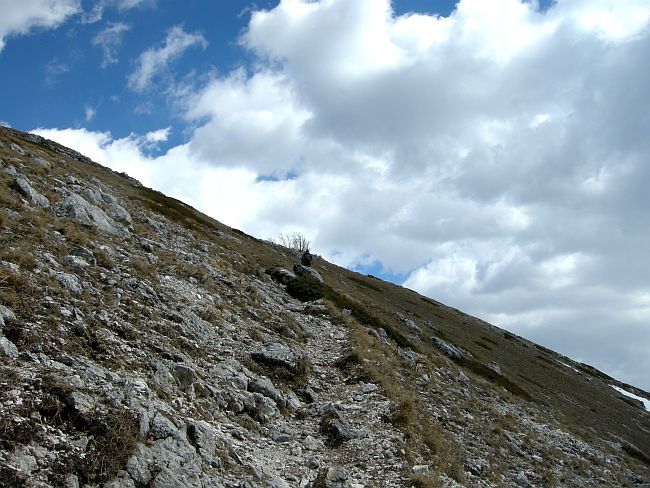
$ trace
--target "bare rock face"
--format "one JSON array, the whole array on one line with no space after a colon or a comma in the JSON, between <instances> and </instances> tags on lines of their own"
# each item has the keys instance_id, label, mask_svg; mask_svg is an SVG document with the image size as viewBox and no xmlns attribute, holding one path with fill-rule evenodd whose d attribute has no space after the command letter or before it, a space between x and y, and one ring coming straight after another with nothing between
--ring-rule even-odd
<instances>
[{"instance_id":1,"label":"bare rock face","mask_svg":"<svg viewBox=\"0 0 650 488\"><path fill-rule=\"evenodd\" d=\"M48 199L37 191L33 189L28 179L23 176L19 176L14 180L13 187L14 189L29 200L33 204L46 209L50 207L50 203Z\"/></svg>"},{"instance_id":2,"label":"bare rock face","mask_svg":"<svg viewBox=\"0 0 650 488\"><path fill-rule=\"evenodd\" d=\"M10 340L5 337L0 337L0 355L4 356L11 359L16 359L18 356L18 350L16 346Z\"/></svg>"},{"instance_id":3,"label":"bare rock face","mask_svg":"<svg viewBox=\"0 0 650 488\"><path fill-rule=\"evenodd\" d=\"M129 231L114 221L101 209L91 204L81 196L76 194L70 194L62 202L61 207L66 216L76 223L89 227L93 227L105 232L116 235L120 237L129 237Z\"/></svg>"},{"instance_id":4,"label":"bare rock face","mask_svg":"<svg viewBox=\"0 0 650 488\"><path fill-rule=\"evenodd\" d=\"M455 359L459 359L463 357L463 352L458 348L438 338L434 338L434 343L436 347L446 355L451 358Z\"/></svg>"},{"instance_id":5,"label":"bare rock face","mask_svg":"<svg viewBox=\"0 0 650 488\"><path fill-rule=\"evenodd\" d=\"M289 348L282 344L276 342L267 344L263 347L258 349L251 353L251 357L255 360L259 362L274 366L284 367L291 370L295 370L300 356Z\"/></svg>"},{"instance_id":6,"label":"bare rock face","mask_svg":"<svg viewBox=\"0 0 650 488\"><path fill-rule=\"evenodd\" d=\"M310 267L299 264L295 264L293 268L294 272L297 276L301 276L313 279L320 283L324 283L324 280L320 274L314 269Z\"/></svg>"},{"instance_id":7,"label":"bare rock face","mask_svg":"<svg viewBox=\"0 0 650 488\"><path fill-rule=\"evenodd\" d=\"M286 285L291 281L296 278L296 274L295 274L290 271L280 267L274 267L267 270L267 274L269 274L273 280L281 284Z\"/></svg>"}]
</instances>

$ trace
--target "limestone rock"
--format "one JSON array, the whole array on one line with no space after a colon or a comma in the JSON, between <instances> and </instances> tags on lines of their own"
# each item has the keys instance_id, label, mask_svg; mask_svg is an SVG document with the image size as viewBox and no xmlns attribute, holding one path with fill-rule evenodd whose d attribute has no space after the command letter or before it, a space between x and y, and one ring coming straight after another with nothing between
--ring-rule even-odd
<instances>
[{"instance_id":1,"label":"limestone rock","mask_svg":"<svg viewBox=\"0 0 650 488\"><path fill-rule=\"evenodd\" d=\"M79 257L83 259L89 264L93 266L97 265L97 261L93 252L85 247L81 246L77 246L71 251L71 255Z\"/></svg>"},{"instance_id":2,"label":"limestone rock","mask_svg":"<svg viewBox=\"0 0 650 488\"><path fill-rule=\"evenodd\" d=\"M412 320L407 317L403 314L399 312L395 315L397 315L398 319L408 327L413 330L417 332L422 332L421 328Z\"/></svg>"},{"instance_id":3,"label":"limestone rock","mask_svg":"<svg viewBox=\"0 0 650 488\"><path fill-rule=\"evenodd\" d=\"M288 283L296 278L296 274L295 274L290 271L283 268L277 267L273 267L265 272L270 275L273 280L283 285L287 285Z\"/></svg>"},{"instance_id":4,"label":"limestone rock","mask_svg":"<svg viewBox=\"0 0 650 488\"><path fill-rule=\"evenodd\" d=\"M317 478L312 485L312 488L350 488L349 475L347 471L343 467L337 466L321 469Z\"/></svg>"},{"instance_id":5,"label":"limestone rock","mask_svg":"<svg viewBox=\"0 0 650 488\"><path fill-rule=\"evenodd\" d=\"M21 176L14 180L12 187L18 192L26 198L33 204L46 209L50 207L50 202L46 197L35 190L34 189L26 178Z\"/></svg>"},{"instance_id":6,"label":"limestone rock","mask_svg":"<svg viewBox=\"0 0 650 488\"><path fill-rule=\"evenodd\" d=\"M278 366L285 367L291 370L295 370L300 356L289 348L279 343L269 343L263 347L252 352L251 357L256 361L273 366Z\"/></svg>"},{"instance_id":7,"label":"limestone rock","mask_svg":"<svg viewBox=\"0 0 650 488\"><path fill-rule=\"evenodd\" d=\"M68 290L76 294L80 294L83 290L81 284L76 276L66 273L60 272L55 274L56 278L63 287Z\"/></svg>"},{"instance_id":8,"label":"limestone rock","mask_svg":"<svg viewBox=\"0 0 650 488\"><path fill-rule=\"evenodd\" d=\"M453 359L460 359L464 356L462 351L456 347L438 338L434 338L433 341L435 346L442 352L449 357Z\"/></svg>"},{"instance_id":9,"label":"limestone rock","mask_svg":"<svg viewBox=\"0 0 650 488\"><path fill-rule=\"evenodd\" d=\"M273 400L279 408L283 409L287 407L287 401L284 396L273 384L269 379L265 378L260 378L254 382L249 384L249 391L254 392L260 393L265 396Z\"/></svg>"},{"instance_id":10,"label":"limestone rock","mask_svg":"<svg viewBox=\"0 0 650 488\"><path fill-rule=\"evenodd\" d=\"M13 311L9 308L3 305L0 305L0 316L6 324L7 323L11 323L15 321L16 321L16 317Z\"/></svg>"},{"instance_id":11,"label":"limestone rock","mask_svg":"<svg viewBox=\"0 0 650 488\"><path fill-rule=\"evenodd\" d=\"M126 229L114 221L101 209L91 204L78 194L71 194L62 201L61 207L66 216L76 223L89 227L93 227L105 232L116 235L120 237L129 237L130 235Z\"/></svg>"},{"instance_id":12,"label":"limestone rock","mask_svg":"<svg viewBox=\"0 0 650 488\"><path fill-rule=\"evenodd\" d=\"M171 369L172 373L178 382L180 387L184 389L188 388L194 381L196 376L195 370L190 367L183 364L176 364Z\"/></svg>"},{"instance_id":13,"label":"limestone rock","mask_svg":"<svg viewBox=\"0 0 650 488\"><path fill-rule=\"evenodd\" d=\"M294 273L299 276L310 278L320 283L324 283L324 280L320 274L314 269L310 267L305 266L301 264L295 264L293 268Z\"/></svg>"},{"instance_id":14,"label":"limestone rock","mask_svg":"<svg viewBox=\"0 0 650 488\"><path fill-rule=\"evenodd\" d=\"M16 359L18 357L19 353L17 348L10 340L5 337L0 337L0 355L8 357L12 359Z\"/></svg>"}]
</instances>

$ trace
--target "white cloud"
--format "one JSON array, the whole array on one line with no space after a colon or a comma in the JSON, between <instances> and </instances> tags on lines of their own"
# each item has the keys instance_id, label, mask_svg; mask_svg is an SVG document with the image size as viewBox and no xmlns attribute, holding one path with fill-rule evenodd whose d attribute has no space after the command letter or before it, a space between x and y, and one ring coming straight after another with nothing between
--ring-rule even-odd
<instances>
[{"instance_id":1,"label":"white cloud","mask_svg":"<svg viewBox=\"0 0 650 488\"><path fill-rule=\"evenodd\" d=\"M137 68L129 77L128 82L129 86L133 91L142 92L146 90L150 85L154 77L162 71L175 59L179 57L189 48L195 46L199 46L205 49L208 43L201 33L186 33L181 26L175 26L168 31L166 38L162 47L149 49L145 51L139 56Z\"/></svg>"},{"instance_id":2,"label":"white cloud","mask_svg":"<svg viewBox=\"0 0 650 488\"><path fill-rule=\"evenodd\" d=\"M36 28L55 28L63 22L70 16L80 12L80 0L23 0L19 1L9 0L0 0L0 52L4 48L7 37L11 36L28 34L32 30Z\"/></svg>"},{"instance_id":3,"label":"white cloud","mask_svg":"<svg viewBox=\"0 0 650 488\"><path fill-rule=\"evenodd\" d=\"M93 45L99 46L103 52L101 67L105 68L110 65L118 62L117 51L122 43L124 33L130 29L129 25L122 23L109 23L108 26L103 29L92 38Z\"/></svg>"},{"instance_id":4,"label":"white cloud","mask_svg":"<svg viewBox=\"0 0 650 488\"><path fill-rule=\"evenodd\" d=\"M534 2L462 0L449 18L418 14L395 17L387 0L283 0L274 9L255 13L241 42L260 58L250 74L241 70L212 79L191 95L184 91L185 117L195 129L187 142L156 158L147 155L147 136L113 140L106 134L55 131L51 136L91 156L192 204L223 221L264 238L299 229L314 242L314 250L347 266L379 262L389 271L408 275L407 286L522 334L646 388L650 377L650 304L647 213L650 197L646 187L650 177L650 120L647 115L650 80L650 5L644 0L560 0L541 13ZM130 83L135 90L145 90L160 67L184 50L172 49L171 32L164 47L146 52Z\"/></svg>"},{"instance_id":5,"label":"white cloud","mask_svg":"<svg viewBox=\"0 0 650 488\"><path fill-rule=\"evenodd\" d=\"M85 122L89 122L95 117L96 113L96 108L90 105L85 105L84 110Z\"/></svg>"},{"instance_id":6,"label":"white cloud","mask_svg":"<svg viewBox=\"0 0 650 488\"><path fill-rule=\"evenodd\" d=\"M155 0L100 0L94 4L92 8L84 13L81 20L83 24L92 24L100 21L104 17L104 13L107 8L114 7L121 11L125 11L137 7L155 5Z\"/></svg>"},{"instance_id":7,"label":"white cloud","mask_svg":"<svg viewBox=\"0 0 650 488\"><path fill-rule=\"evenodd\" d=\"M146 141L150 143L158 143L167 141L168 138L171 131L170 127L165 128L150 132L145 135Z\"/></svg>"},{"instance_id":8,"label":"white cloud","mask_svg":"<svg viewBox=\"0 0 650 488\"><path fill-rule=\"evenodd\" d=\"M47 63L44 68L44 77L46 85L52 85L58 83L63 75L69 71L70 69L68 65L59 61L56 57Z\"/></svg>"}]
</instances>

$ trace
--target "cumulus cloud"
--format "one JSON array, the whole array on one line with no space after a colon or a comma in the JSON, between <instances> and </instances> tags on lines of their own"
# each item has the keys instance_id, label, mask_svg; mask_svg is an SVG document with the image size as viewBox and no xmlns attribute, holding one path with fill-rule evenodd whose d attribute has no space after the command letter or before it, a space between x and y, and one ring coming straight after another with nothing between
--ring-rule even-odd
<instances>
[{"instance_id":1,"label":"cumulus cloud","mask_svg":"<svg viewBox=\"0 0 650 488\"><path fill-rule=\"evenodd\" d=\"M2 15L0 15L0 52L4 48L7 37L27 34L35 28L55 28L72 15L80 12L80 0L23 0L19 2L8 0L3 0L0 4Z\"/></svg>"},{"instance_id":2,"label":"cumulus cloud","mask_svg":"<svg viewBox=\"0 0 650 488\"><path fill-rule=\"evenodd\" d=\"M128 81L129 88L136 92L143 92L149 87L154 77L162 71L174 60L179 57L189 48L195 46L206 48L208 43L202 34L198 33L186 33L181 26L175 26L168 31L167 35L162 47L149 49L143 52L139 57L136 70L129 76Z\"/></svg>"},{"instance_id":3,"label":"cumulus cloud","mask_svg":"<svg viewBox=\"0 0 650 488\"><path fill-rule=\"evenodd\" d=\"M75 131L76 140L63 141L101 161L132 174L230 224L264 237L297 230L310 236L316 251L349 267L379 264L387 271L407 277L405 285L597 366L641 386L649 387L650 303L647 213L650 203L646 182L650 180L650 121L646 112L650 82L650 7L645 0L558 1L542 12L536 2L461 0L450 17L420 14L394 15L389 0L283 0L273 9L255 12L240 42L259 59L254 69L215 77L191 94L183 93L184 117L195 129L186 143L157 158L148 157L146 136L113 140L109 135ZM144 52L129 84L142 92L165 64L191 46L206 42L177 28L171 30L163 47ZM60 131L50 135L57 140L71 135Z\"/></svg>"},{"instance_id":4,"label":"cumulus cloud","mask_svg":"<svg viewBox=\"0 0 650 488\"><path fill-rule=\"evenodd\" d=\"M109 23L106 27L97 33L92 39L92 44L101 48L103 53L103 57L101 63L101 67L105 68L118 62L117 51L122 43L124 33L130 29L130 26L124 23Z\"/></svg>"}]
</instances>

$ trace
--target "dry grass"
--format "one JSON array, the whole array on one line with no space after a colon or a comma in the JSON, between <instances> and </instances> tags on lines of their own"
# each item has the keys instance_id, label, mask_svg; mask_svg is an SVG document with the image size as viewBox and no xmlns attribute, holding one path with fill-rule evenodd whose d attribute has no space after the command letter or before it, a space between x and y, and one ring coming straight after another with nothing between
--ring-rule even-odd
<instances>
[{"instance_id":1,"label":"dry grass","mask_svg":"<svg viewBox=\"0 0 650 488\"><path fill-rule=\"evenodd\" d=\"M463 463L460 454L460 450L454 441L447 435L439 424L433 422L421 398L406 378L412 373L413 365L401 361L393 348L381 341L373 330L367 328L351 317L339 316L338 321L347 323L351 330L352 343L354 348L338 359L335 365L351 376L356 372L357 378L379 384L393 405L390 416L386 419L405 434L406 441L404 447L408 460L431 459L435 462L432 475L417 475L413 479L417 486L437 486L437 473L444 473L459 481L464 479Z\"/></svg>"},{"instance_id":2,"label":"dry grass","mask_svg":"<svg viewBox=\"0 0 650 488\"><path fill-rule=\"evenodd\" d=\"M71 460L68 468L75 472L82 482L89 483L99 483L107 481L115 476L119 470L124 467L128 458L134 450L137 443L141 440L139 434L139 423L135 417L130 411L112 409L107 413L88 419L86 432L93 437L84 457Z\"/></svg>"},{"instance_id":3,"label":"dry grass","mask_svg":"<svg viewBox=\"0 0 650 488\"><path fill-rule=\"evenodd\" d=\"M97 261L97 265L106 269L110 270L114 268L115 264L109 253L105 250L100 248L96 248L93 253Z\"/></svg>"},{"instance_id":4,"label":"dry grass","mask_svg":"<svg viewBox=\"0 0 650 488\"><path fill-rule=\"evenodd\" d=\"M142 279L143 278L150 282L157 282L159 278L156 266L149 262L147 259L135 256L130 259L130 263L132 267L136 272L138 276Z\"/></svg>"},{"instance_id":5,"label":"dry grass","mask_svg":"<svg viewBox=\"0 0 650 488\"><path fill-rule=\"evenodd\" d=\"M21 488L29 486L27 482L27 476L22 472L4 465L0 465L0 488Z\"/></svg>"}]
</instances>

